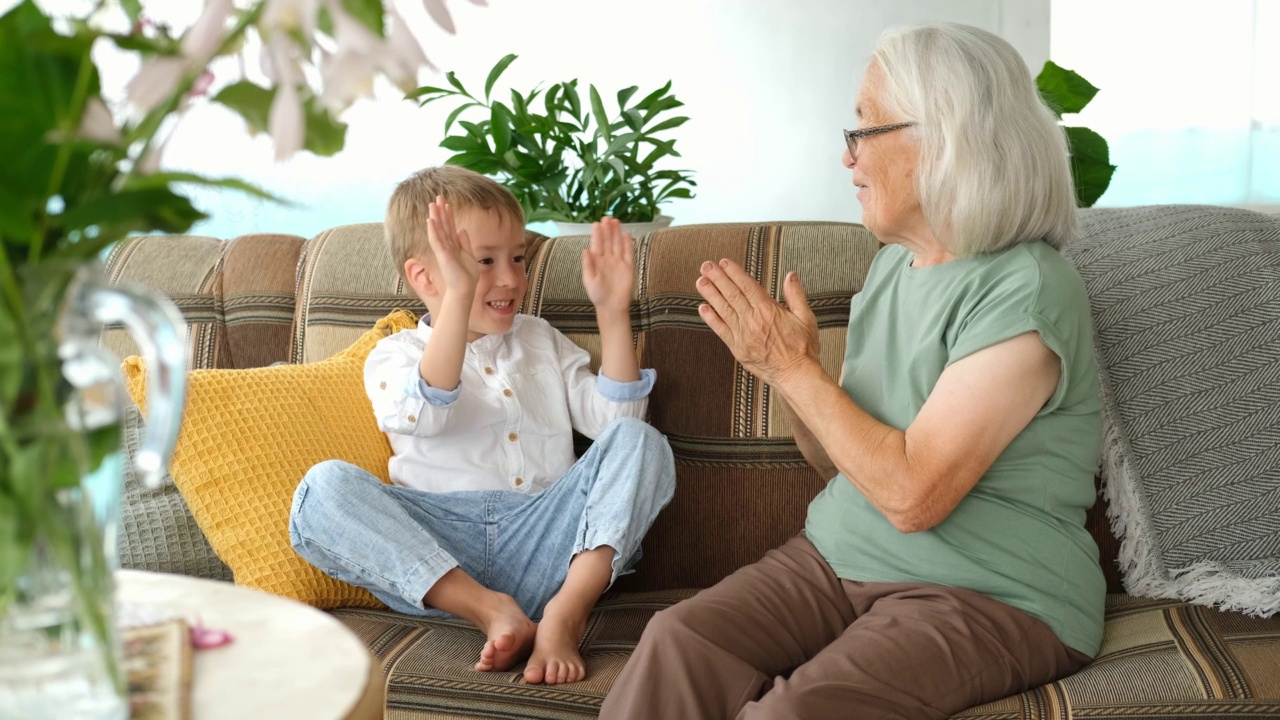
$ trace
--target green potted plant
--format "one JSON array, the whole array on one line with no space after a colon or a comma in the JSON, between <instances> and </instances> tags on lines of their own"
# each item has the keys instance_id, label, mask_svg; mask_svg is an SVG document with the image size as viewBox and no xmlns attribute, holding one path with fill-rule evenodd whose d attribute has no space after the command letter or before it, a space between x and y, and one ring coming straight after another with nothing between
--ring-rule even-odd
<instances>
[{"instance_id":1,"label":"green potted plant","mask_svg":"<svg viewBox=\"0 0 1280 720\"><path fill-rule=\"evenodd\" d=\"M111 245L132 232L183 233L204 216L181 190L194 185L217 186L273 197L241 181L160 170L161 139L187 106L208 90L214 58L241 52L251 34L261 40L271 81L266 86L243 80L226 86L211 99L239 113L253 129L270 133L279 159L302 149L329 156L343 147L346 126L334 119L379 74L410 90L428 61L401 17L380 1L304 3L287 0L209 0L193 26L178 36L144 14L142 0L128 0L115 9L96 3L84 6L84 16L51 17L29 0L0 14L0 177L0 703L6 716L29 718L121 718L129 713L112 613L113 519L121 489L120 420L124 395L116 360L97 348L102 322L131 321L162 348L169 362L152 368L151 384L168 386L173 402L151 404L149 422L170 430L137 455L143 476L160 478L176 433L184 384L180 317L169 303L110 287L96 276L96 262ZM127 87L128 104L104 97L95 46L107 44L138 58L140 68ZM121 33L97 27L111 11L127 16L131 30ZM168 423L160 421L160 405L168 405Z\"/></svg>"},{"instance_id":2,"label":"green potted plant","mask_svg":"<svg viewBox=\"0 0 1280 720\"><path fill-rule=\"evenodd\" d=\"M497 62L488 74L482 97L470 93L453 71L445 74L449 87L422 86L407 96L423 105L442 100L456 104L444 123L445 137L439 146L456 153L446 161L498 179L518 197L529 222L557 221L562 234L577 234L606 215L618 218L635 234L668 225L672 219L659 213L667 200L693 198L691 171L660 167L664 159L680 157L673 140L659 136L684 124L690 118L671 113L684 105L671 92L671 82L642 96L635 85L616 92L617 111L610 114L598 89L590 84L585 102L576 79L533 89L524 93L511 88L509 104L493 98L494 85L517 56L510 53Z\"/></svg>"}]
</instances>

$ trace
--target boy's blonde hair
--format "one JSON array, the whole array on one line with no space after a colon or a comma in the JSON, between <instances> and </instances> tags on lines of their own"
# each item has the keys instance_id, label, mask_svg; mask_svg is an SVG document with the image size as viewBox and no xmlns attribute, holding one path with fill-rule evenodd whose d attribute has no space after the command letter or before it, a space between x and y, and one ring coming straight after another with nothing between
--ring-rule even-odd
<instances>
[{"instance_id":1,"label":"boy's blonde hair","mask_svg":"<svg viewBox=\"0 0 1280 720\"><path fill-rule=\"evenodd\" d=\"M384 230L392 258L399 273L404 277L404 266L407 259L429 257L431 252L428 237L429 206L438 196L442 196L455 212L470 209L481 209L491 212L523 229L525 222L522 207L512 193L498 182L465 168L447 165L420 170L397 185L389 201L384 222Z\"/></svg>"}]
</instances>

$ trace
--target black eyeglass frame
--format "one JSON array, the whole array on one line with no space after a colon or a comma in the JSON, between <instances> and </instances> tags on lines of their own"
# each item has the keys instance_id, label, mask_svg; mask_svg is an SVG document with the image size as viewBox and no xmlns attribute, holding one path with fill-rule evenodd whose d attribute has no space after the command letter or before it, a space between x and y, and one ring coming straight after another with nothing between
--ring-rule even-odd
<instances>
[{"instance_id":1,"label":"black eyeglass frame","mask_svg":"<svg viewBox=\"0 0 1280 720\"><path fill-rule=\"evenodd\" d=\"M904 122L893 124L885 125L853 130L843 130L843 133L849 153L851 158L856 156L856 150L857 144L860 139L917 125L917 122Z\"/></svg>"}]
</instances>

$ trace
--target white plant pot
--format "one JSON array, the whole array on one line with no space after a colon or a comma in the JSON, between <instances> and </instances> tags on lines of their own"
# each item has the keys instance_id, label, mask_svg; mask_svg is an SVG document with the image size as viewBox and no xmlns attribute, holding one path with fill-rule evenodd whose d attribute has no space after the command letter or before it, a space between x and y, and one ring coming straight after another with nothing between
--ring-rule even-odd
<instances>
[{"instance_id":1,"label":"white plant pot","mask_svg":"<svg viewBox=\"0 0 1280 720\"><path fill-rule=\"evenodd\" d=\"M638 238L659 229L668 227L674 218L659 214L653 221L640 223L622 223L623 232L629 232L633 237ZM555 221L559 236L591 235L592 223L575 223Z\"/></svg>"}]
</instances>

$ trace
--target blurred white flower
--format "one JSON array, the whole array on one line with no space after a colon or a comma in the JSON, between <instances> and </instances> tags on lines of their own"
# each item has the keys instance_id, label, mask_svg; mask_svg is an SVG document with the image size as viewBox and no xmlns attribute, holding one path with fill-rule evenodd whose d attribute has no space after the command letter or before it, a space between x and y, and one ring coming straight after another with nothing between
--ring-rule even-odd
<instances>
[{"instance_id":1,"label":"blurred white flower","mask_svg":"<svg viewBox=\"0 0 1280 720\"><path fill-rule=\"evenodd\" d=\"M272 138L275 148L275 160L280 161L290 157L303 147L305 136L305 118L302 105L296 87L291 83L286 82L278 86L270 111L268 126L268 131Z\"/></svg>"},{"instance_id":2,"label":"blurred white flower","mask_svg":"<svg viewBox=\"0 0 1280 720\"><path fill-rule=\"evenodd\" d=\"M430 16L439 26L450 34L456 34L456 28L449 12L443 0L423 0L425 8Z\"/></svg>"},{"instance_id":3,"label":"blurred white flower","mask_svg":"<svg viewBox=\"0 0 1280 720\"><path fill-rule=\"evenodd\" d=\"M266 88L276 90L268 114L268 130L275 142L277 159L287 158L305 145L306 105L316 100L331 116L337 116L358 99L373 97L375 76L382 74L407 94L418 85L418 71L424 67L434 69L420 42L391 0L379 0L378 5L385 14L384 37L347 11L345 0L253 0L252 5L261 2L261 14L249 31L255 31L262 42L259 64L268 81ZM237 11L236 0L207 0L197 21L182 35L178 56L155 56L147 59L127 87L128 101L147 113L172 97L181 82L200 72L187 97L198 97L208 92L212 78L205 66L226 45L229 21L233 14L250 11L242 3ZM452 35L457 30L444 0L420 0L432 20ZM332 26L327 34L319 32L319 15L326 12ZM155 159L151 155L139 161L140 166ZM483 7L487 0L470 0ZM135 31L142 32L144 23Z\"/></svg>"},{"instance_id":4,"label":"blurred white flower","mask_svg":"<svg viewBox=\"0 0 1280 720\"><path fill-rule=\"evenodd\" d=\"M287 34L277 33L271 36L267 43L266 51L261 54L261 67L265 76L274 84L290 84L296 86L302 83L304 78L301 66L300 54L296 45Z\"/></svg>"},{"instance_id":5,"label":"blurred white flower","mask_svg":"<svg viewBox=\"0 0 1280 720\"><path fill-rule=\"evenodd\" d=\"M217 52L226 38L228 18L233 7L232 0L206 0L204 11L184 35L180 44L182 55L188 59L192 65L205 66Z\"/></svg>"},{"instance_id":6,"label":"blurred white flower","mask_svg":"<svg viewBox=\"0 0 1280 720\"><path fill-rule=\"evenodd\" d=\"M104 143L119 143L121 139L121 134L110 111L102 100L96 96L88 98L81 118L81 122L77 131L78 136Z\"/></svg>"},{"instance_id":7,"label":"blurred white flower","mask_svg":"<svg viewBox=\"0 0 1280 720\"><path fill-rule=\"evenodd\" d=\"M320 8L320 0L267 0L258 25L265 35L270 35L277 31L291 32L300 29L304 37L310 39L314 37L318 12Z\"/></svg>"},{"instance_id":8,"label":"blurred white flower","mask_svg":"<svg viewBox=\"0 0 1280 720\"><path fill-rule=\"evenodd\" d=\"M402 17L393 9L389 14L386 47L386 51L382 56L381 68L391 82L405 93L412 92L418 85L417 77L419 68L426 67L435 69L424 53L418 40L411 31Z\"/></svg>"},{"instance_id":9,"label":"blurred white flower","mask_svg":"<svg viewBox=\"0 0 1280 720\"><path fill-rule=\"evenodd\" d=\"M321 68L323 85L323 90L320 97L321 104L335 116L350 106L356 99L372 97L375 68L373 60L369 57L350 54L344 55L330 55L326 54Z\"/></svg>"},{"instance_id":10,"label":"blurred white flower","mask_svg":"<svg viewBox=\"0 0 1280 720\"><path fill-rule=\"evenodd\" d=\"M144 112L149 112L173 94L188 65L184 58L178 57L161 56L146 60L137 73L127 84L126 90L129 101Z\"/></svg>"},{"instance_id":11,"label":"blurred white flower","mask_svg":"<svg viewBox=\"0 0 1280 720\"><path fill-rule=\"evenodd\" d=\"M333 19L334 38L339 54L367 56L374 56L382 50L382 40L363 23L348 13L337 2L331 2L328 8Z\"/></svg>"},{"instance_id":12,"label":"blurred white flower","mask_svg":"<svg viewBox=\"0 0 1280 720\"><path fill-rule=\"evenodd\" d=\"M187 95L188 98L202 97L207 94L216 76L210 70L206 70L197 77Z\"/></svg>"},{"instance_id":13,"label":"blurred white flower","mask_svg":"<svg viewBox=\"0 0 1280 720\"><path fill-rule=\"evenodd\" d=\"M227 35L227 21L233 8L232 0L208 0L202 13L183 36L180 45L180 55L154 57L144 62L137 74L127 85L126 90L129 101L144 112L149 112L173 94L182 78L188 72L205 67L221 47Z\"/></svg>"}]
</instances>

